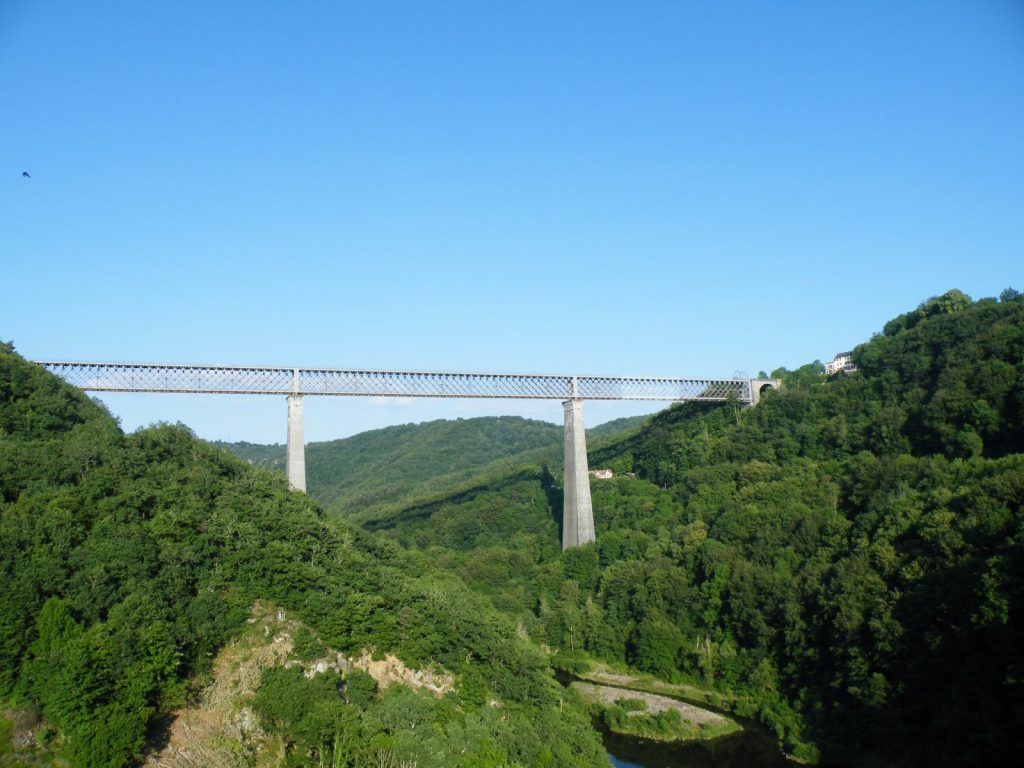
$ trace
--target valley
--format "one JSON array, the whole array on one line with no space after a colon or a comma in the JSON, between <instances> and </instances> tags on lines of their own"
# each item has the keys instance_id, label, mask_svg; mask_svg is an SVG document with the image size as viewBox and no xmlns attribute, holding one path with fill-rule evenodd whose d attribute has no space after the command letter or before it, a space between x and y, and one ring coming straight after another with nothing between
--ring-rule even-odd
<instances>
[{"instance_id":1,"label":"valley","mask_svg":"<svg viewBox=\"0 0 1024 768\"><path fill-rule=\"evenodd\" d=\"M784 384L753 408L692 402L590 432L590 466L612 469L609 479L590 479L597 542L561 551L561 427L512 417L404 425L308 447L309 496L289 491L280 467L283 446L209 445L180 426L160 425L125 435L100 405L4 348L0 353L0 692L8 722L31 717L43 723L19 759L77 766L183 765L209 747L225 765L583 766L607 764L607 752L640 765L774 766L793 761L851 766L976 765L1008 762L1021 745L1024 578L1024 299L1015 292L976 301L952 290L897 317L852 352L857 371L826 376L819 362L773 372ZM618 735L598 733L592 720L649 737L718 736L691 744L654 744L645 758ZM232 668L248 680L214 716L208 708ZM708 706L718 731L700 734L701 715L657 696ZM246 666L257 650L283 636L280 653ZM206 736L186 733L172 722L206 723ZM600 688L560 685L555 675L570 676ZM405 670L388 686L373 672ZM752 725L738 736L719 717ZM1 730L4 761L16 747Z\"/></svg>"}]
</instances>

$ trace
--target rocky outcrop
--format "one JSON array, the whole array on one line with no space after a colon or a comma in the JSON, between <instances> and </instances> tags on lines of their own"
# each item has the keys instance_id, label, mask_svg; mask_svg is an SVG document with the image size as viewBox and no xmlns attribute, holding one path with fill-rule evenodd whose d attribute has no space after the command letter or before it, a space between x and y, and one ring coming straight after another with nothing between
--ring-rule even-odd
<instances>
[{"instance_id":1,"label":"rocky outcrop","mask_svg":"<svg viewBox=\"0 0 1024 768\"><path fill-rule=\"evenodd\" d=\"M148 768L270 768L283 763L284 749L279 740L266 734L260 726L258 717L249 705L257 690L264 671L274 666L301 667L308 678L331 671L343 674L353 670L361 670L374 678L380 688L399 683L440 696L455 689L452 674L434 669L412 669L391 653L376 659L371 649L364 649L357 658L331 651L325 658L309 662L294 658L294 636L303 625L282 611L259 602L253 606L246 630L219 653L214 661L211 682L204 691L200 704L173 712L167 744L144 761Z\"/></svg>"},{"instance_id":2,"label":"rocky outcrop","mask_svg":"<svg viewBox=\"0 0 1024 768\"><path fill-rule=\"evenodd\" d=\"M354 669L358 669L365 672L375 679L382 689L394 683L401 683L415 689L423 689L437 696L454 691L454 679L450 673L428 669L411 669L395 656L388 654L379 659L375 659L369 650L364 650L358 658L345 657L339 653L337 660L339 668L342 672Z\"/></svg>"},{"instance_id":3,"label":"rocky outcrop","mask_svg":"<svg viewBox=\"0 0 1024 768\"><path fill-rule=\"evenodd\" d=\"M144 764L149 768L249 768L253 766L278 766L284 759L283 747L277 740L268 737L260 726L258 717L249 705L258 687L264 670L284 663L293 650L292 635L297 623L287 622L283 614L256 603L249 621L251 627L219 653L214 661L211 682L205 689L199 704L176 711L170 727L167 744L157 752L150 754Z\"/></svg>"}]
</instances>

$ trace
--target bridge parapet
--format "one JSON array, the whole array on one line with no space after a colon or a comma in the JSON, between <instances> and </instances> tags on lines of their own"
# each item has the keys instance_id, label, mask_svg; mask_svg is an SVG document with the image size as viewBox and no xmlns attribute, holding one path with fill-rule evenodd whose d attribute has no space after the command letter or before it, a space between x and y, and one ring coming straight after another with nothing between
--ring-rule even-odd
<instances>
[{"instance_id":1,"label":"bridge parapet","mask_svg":"<svg viewBox=\"0 0 1024 768\"><path fill-rule=\"evenodd\" d=\"M751 402L749 383L741 379L593 376L493 373L386 371L317 368L283 368L168 364L38 361L40 365L74 385L89 391L236 394L467 398L555 399L578 398L594 400L725 401L735 397L741 402Z\"/></svg>"}]
</instances>

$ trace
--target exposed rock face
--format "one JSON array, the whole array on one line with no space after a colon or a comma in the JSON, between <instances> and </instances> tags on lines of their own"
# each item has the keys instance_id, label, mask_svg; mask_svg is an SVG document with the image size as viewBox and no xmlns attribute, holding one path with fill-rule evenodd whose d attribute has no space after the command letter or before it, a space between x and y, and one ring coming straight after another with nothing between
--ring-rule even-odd
<instances>
[{"instance_id":1,"label":"exposed rock face","mask_svg":"<svg viewBox=\"0 0 1024 768\"><path fill-rule=\"evenodd\" d=\"M168 743L158 752L151 753L143 764L149 768L269 768L283 764L284 748L278 739L268 736L260 726L258 717L249 705L259 686L263 672L272 666L301 667L308 678L331 671L342 673L356 669L368 673L382 689L396 683L426 690L438 697L455 689L452 675L444 671L411 669L392 654L374 660L371 650L365 648L357 659L331 651L328 656L310 663L293 658L294 637L301 624L280 611L258 602L253 606L248 629L218 654L213 664L212 681L203 693L201 704L176 711L170 727Z\"/></svg>"},{"instance_id":2,"label":"exposed rock face","mask_svg":"<svg viewBox=\"0 0 1024 768\"><path fill-rule=\"evenodd\" d=\"M240 768L256 764L275 765L279 762L266 753L275 751L259 724L258 717L246 703L254 695L263 670L280 662L290 649L290 640L278 637L274 643L253 650L253 654L237 653L232 649L218 657L213 682L204 694L202 704L176 711L168 744L158 753L151 755L145 765L164 768Z\"/></svg>"},{"instance_id":3,"label":"exposed rock face","mask_svg":"<svg viewBox=\"0 0 1024 768\"><path fill-rule=\"evenodd\" d=\"M328 657L312 662L302 662L292 659L283 663L286 668L302 666L304 675L308 678L331 671L343 674L352 670L360 670L371 676L382 689L394 683L400 683L414 689L423 689L438 697L454 690L454 679L450 673L428 669L413 669L408 667L396 656L389 654L376 660L370 650L364 649L359 657L350 657L339 653L332 657Z\"/></svg>"},{"instance_id":4,"label":"exposed rock face","mask_svg":"<svg viewBox=\"0 0 1024 768\"><path fill-rule=\"evenodd\" d=\"M338 669L343 672L353 669L358 669L365 672L375 679L382 689L394 683L402 683L414 689L421 688L439 696L454 690L454 679L450 673L428 669L418 670L409 668L398 658L389 653L380 659L375 660L369 650L364 649L361 655L355 659L338 654L337 659Z\"/></svg>"},{"instance_id":5,"label":"exposed rock face","mask_svg":"<svg viewBox=\"0 0 1024 768\"><path fill-rule=\"evenodd\" d=\"M201 704L176 711L170 728L168 744L158 752L150 754L144 765L153 768L246 768L252 766L278 766L284 758L283 748L276 740L268 738L260 726L258 717L248 704L255 694L264 670L284 663L293 650L292 626L280 626L281 621L257 602L249 622L253 627L221 651L214 662L212 683L204 690Z\"/></svg>"}]
</instances>

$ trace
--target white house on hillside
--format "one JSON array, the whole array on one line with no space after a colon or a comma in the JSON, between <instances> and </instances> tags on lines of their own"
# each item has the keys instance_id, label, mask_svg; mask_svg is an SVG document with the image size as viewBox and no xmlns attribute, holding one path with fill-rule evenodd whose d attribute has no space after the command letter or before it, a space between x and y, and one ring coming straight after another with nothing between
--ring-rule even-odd
<instances>
[{"instance_id":1,"label":"white house on hillside","mask_svg":"<svg viewBox=\"0 0 1024 768\"><path fill-rule=\"evenodd\" d=\"M857 370L856 366L852 363L852 352L842 352L837 354L832 361L825 363L825 371L826 375L832 375L838 373L849 373Z\"/></svg>"}]
</instances>

